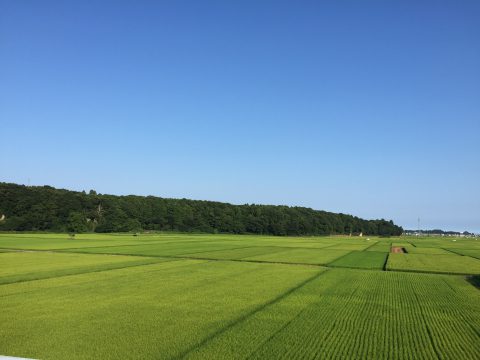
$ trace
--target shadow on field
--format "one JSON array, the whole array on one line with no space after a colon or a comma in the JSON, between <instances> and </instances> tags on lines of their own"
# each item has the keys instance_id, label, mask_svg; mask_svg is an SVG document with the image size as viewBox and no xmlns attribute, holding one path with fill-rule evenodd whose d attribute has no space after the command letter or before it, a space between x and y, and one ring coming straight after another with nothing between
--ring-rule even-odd
<instances>
[{"instance_id":1,"label":"shadow on field","mask_svg":"<svg viewBox=\"0 0 480 360\"><path fill-rule=\"evenodd\" d=\"M480 290L480 275L473 275L471 276L467 276L467 281Z\"/></svg>"}]
</instances>

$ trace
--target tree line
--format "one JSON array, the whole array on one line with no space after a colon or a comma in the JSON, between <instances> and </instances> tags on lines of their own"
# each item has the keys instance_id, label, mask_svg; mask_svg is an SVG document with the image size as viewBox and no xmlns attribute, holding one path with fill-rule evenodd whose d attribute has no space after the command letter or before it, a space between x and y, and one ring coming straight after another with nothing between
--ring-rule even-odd
<instances>
[{"instance_id":1,"label":"tree line","mask_svg":"<svg viewBox=\"0 0 480 360\"><path fill-rule=\"evenodd\" d=\"M365 220L354 216L315 210L309 208L250 204L240 205L209 201L163 198L151 196L121 196L98 194L92 190L87 193L54 188L49 186L27 186L8 183L0 183L0 231L13 231L96 232L167 231L248 234L294 235L358 234L388 236L402 234L403 229L392 222L384 220Z\"/></svg>"}]
</instances>

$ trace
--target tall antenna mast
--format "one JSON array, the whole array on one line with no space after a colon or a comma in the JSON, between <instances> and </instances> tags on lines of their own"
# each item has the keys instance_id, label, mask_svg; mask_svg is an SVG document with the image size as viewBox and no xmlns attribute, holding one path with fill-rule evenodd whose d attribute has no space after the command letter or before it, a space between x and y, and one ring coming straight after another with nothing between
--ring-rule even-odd
<instances>
[{"instance_id":1,"label":"tall antenna mast","mask_svg":"<svg viewBox=\"0 0 480 360\"><path fill-rule=\"evenodd\" d=\"M420 225L420 219L418 216L417 222L418 220L418 225L417 230L418 228L418 234L420 235L421 234Z\"/></svg>"}]
</instances>

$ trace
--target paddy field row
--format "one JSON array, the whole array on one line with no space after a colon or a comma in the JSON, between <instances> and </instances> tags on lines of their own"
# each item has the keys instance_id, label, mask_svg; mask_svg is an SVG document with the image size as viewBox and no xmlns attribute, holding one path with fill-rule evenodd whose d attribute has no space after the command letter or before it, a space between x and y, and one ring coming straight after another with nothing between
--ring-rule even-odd
<instances>
[{"instance_id":1,"label":"paddy field row","mask_svg":"<svg viewBox=\"0 0 480 360\"><path fill-rule=\"evenodd\" d=\"M159 234L145 235L77 235L74 240L63 234L0 234L0 301L2 326L0 330L0 354L45 359L129 358L133 359L180 358L205 359L297 359L375 358L408 359L478 359L480 355L480 292L468 280L480 273L478 254L480 248L475 240L451 242L445 239L417 239L407 242L402 238L394 239L334 237L314 238L287 238L252 236ZM404 247L408 253L391 254L391 245Z\"/></svg>"}]
</instances>

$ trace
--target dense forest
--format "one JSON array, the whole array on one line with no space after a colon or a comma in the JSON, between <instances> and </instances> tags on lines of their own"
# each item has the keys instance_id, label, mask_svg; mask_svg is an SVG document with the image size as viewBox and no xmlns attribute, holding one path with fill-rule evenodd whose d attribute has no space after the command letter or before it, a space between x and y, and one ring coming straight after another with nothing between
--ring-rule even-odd
<instances>
[{"instance_id":1,"label":"dense forest","mask_svg":"<svg viewBox=\"0 0 480 360\"><path fill-rule=\"evenodd\" d=\"M65 231L78 233L85 232L124 232L141 230L250 234L291 235L317 235L362 233L367 235L400 235L403 229L386 220L365 220L349 215L314 210L310 208L248 204L244 205L234 205L226 203L183 199L171 199L149 196L119 196L98 194L91 189L88 193L58 189L48 186L27 186L0 182L0 231Z\"/></svg>"}]
</instances>

